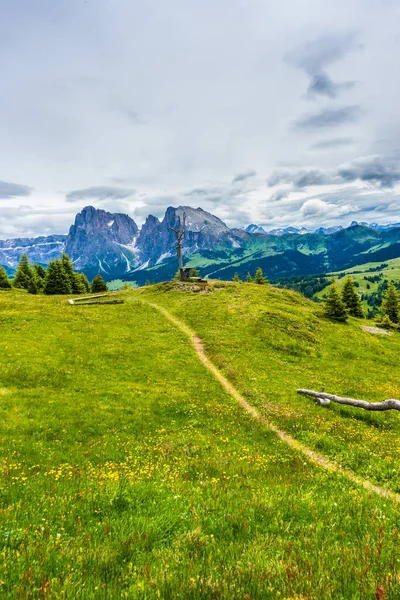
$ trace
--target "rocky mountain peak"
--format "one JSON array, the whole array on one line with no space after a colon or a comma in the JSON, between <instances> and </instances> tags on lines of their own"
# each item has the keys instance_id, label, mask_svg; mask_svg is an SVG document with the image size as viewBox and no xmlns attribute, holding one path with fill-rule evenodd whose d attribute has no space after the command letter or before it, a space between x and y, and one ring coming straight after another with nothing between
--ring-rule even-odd
<instances>
[{"instance_id":1,"label":"rocky mountain peak","mask_svg":"<svg viewBox=\"0 0 400 600\"><path fill-rule=\"evenodd\" d=\"M127 215L119 213L113 214L101 209L97 209L91 206L87 206L80 213L76 215L75 222L70 229L66 241L65 250L73 260L76 268L83 269L91 275L100 272L107 274L114 270L119 270L123 267L126 271L130 266L130 262L122 248L133 244L139 230L134 220Z\"/></svg>"}]
</instances>

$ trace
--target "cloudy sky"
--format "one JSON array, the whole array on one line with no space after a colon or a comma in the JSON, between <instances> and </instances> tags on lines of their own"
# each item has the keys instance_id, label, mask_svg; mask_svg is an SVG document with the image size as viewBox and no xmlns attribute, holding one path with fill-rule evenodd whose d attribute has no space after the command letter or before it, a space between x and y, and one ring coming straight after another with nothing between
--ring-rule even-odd
<instances>
[{"instance_id":1,"label":"cloudy sky","mask_svg":"<svg viewBox=\"0 0 400 600\"><path fill-rule=\"evenodd\" d=\"M400 68L400 1L389 0L167 0L0 0L2 23L0 70L0 238L67 232L76 212L88 204L111 211L128 212L140 224L148 213L162 216L167 206L183 204L203 207L234 227L256 222L269 228L286 225L348 224L352 220L386 222L400 221Z\"/></svg>"}]
</instances>

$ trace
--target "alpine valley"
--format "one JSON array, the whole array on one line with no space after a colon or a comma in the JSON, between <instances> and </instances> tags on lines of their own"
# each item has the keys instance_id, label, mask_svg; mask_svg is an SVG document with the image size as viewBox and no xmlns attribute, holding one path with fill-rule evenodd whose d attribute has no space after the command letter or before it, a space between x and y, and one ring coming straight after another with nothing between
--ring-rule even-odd
<instances>
[{"instance_id":1,"label":"alpine valley","mask_svg":"<svg viewBox=\"0 0 400 600\"><path fill-rule=\"evenodd\" d=\"M125 214L113 214L88 205L78 214L67 235L53 235L45 237L0 240L0 263L9 274L13 273L22 253L26 253L30 260L46 266L53 259L65 252L72 258L76 270L83 271L90 279L100 272L105 280L122 279L142 285L145 281L157 282L173 278L178 266L175 250L175 234L170 228L175 226L178 217L186 212L186 231L183 250L186 265L199 268L202 276L217 279L231 279L236 271L242 279L259 266L271 281L286 277L308 275L341 270L365 263L382 261L400 257L400 223L382 225L353 222L348 228L338 227L320 228L313 232L304 227L300 229L290 227L267 232L260 226L253 224L244 229L230 229L218 218L200 208L184 207L168 207L162 221L150 214L140 230L132 218Z\"/></svg>"}]
</instances>

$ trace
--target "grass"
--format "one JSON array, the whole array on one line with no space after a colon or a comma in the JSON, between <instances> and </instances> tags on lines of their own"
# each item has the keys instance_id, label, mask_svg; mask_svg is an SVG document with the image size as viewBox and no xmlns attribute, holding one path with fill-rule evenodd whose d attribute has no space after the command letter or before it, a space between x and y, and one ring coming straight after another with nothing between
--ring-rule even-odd
<instances>
[{"instance_id":1,"label":"grass","mask_svg":"<svg viewBox=\"0 0 400 600\"><path fill-rule=\"evenodd\" d=\"M294 436L354 470L391 489L400 490L396 469L400 437L397 414L362 415L344 407L320 408L295 394L296 387L314 387L324 382L327 390L374 399L400 394L396 376L400 335L374 337L362 332L356 319L348 325L334 325L319 318L319 307L292 292L250 284L222 284L209 284L207 294L193 293L197 286L166 284L122 292L125 304L113 306L69 306L63 297L36 297L14 291L0 293L0 456L2 463L0 490L0 596L12 598L268 599L283 598L287 600L398 598L400 593L399 563L400 527L399 507L313 465L242 411L197 359L186 338L160 314L138 300L149 300L172 311L200 334L210 357L251 403Z\"/></svg>"}]
</instances>

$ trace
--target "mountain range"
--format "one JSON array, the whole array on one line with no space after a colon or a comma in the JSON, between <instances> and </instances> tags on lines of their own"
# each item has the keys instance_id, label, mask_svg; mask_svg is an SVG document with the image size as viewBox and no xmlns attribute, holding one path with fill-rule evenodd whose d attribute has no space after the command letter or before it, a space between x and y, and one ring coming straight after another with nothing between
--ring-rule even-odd
<instances>
[{"instance_id":1,"label":"mountain range","mask_svg":"<svg viewBox=\"0 0 400 600\"><path fill-rule=\"evenodd\" d=\"M160 281L171 278L178 268L175 249L176 237L172 228L176 226L178 217L186 213L186 231L183 249L185 263L200 269L203 276L230 280L236 271L243 278L248 271L252 272L260 265L271 280L294 275L304 275L342 269L367 262L381 261L400 256L400 223L383 225L352 222L349 228L337 227L320 228L313 232L305 228L288 227L267 232L259 225L253 224L244 229L231 229L217 217L200 208L182 207L169 207L161 221L150 214L140 229L132 218L125 214L114 214L89 206L77 214L67 236L57 235L34 238L22 238L0 241L0 262L11 275L14 271L21 255L24 251L32 261L45 265L65 251L70 255L77 270L82 271L90 278L100 272L107 281L118 278L135 281L140 285L147 280Z\"/></svg>"}]
</instances>

